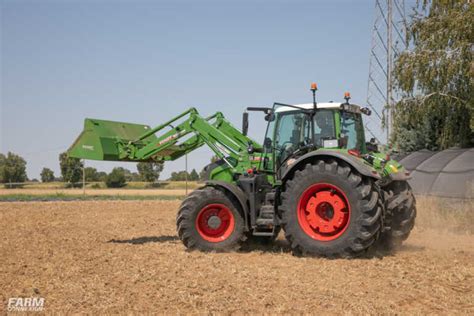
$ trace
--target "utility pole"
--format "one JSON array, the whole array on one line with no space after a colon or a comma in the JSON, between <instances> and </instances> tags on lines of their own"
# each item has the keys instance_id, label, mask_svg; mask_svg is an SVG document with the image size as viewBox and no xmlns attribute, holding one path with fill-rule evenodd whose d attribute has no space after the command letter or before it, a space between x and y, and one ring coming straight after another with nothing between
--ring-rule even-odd
<instances>
[{"instance_id":1,"label":"utility pole","mask_svg":"<svg viewBox=\"0 0 474 316\"><path fill-rule=\"evenodd\" d=\"M185 194L188 195L188 165L187 152L185 155Z\"/></svg>"},{"instance_id":2,"label":"utility pole","mask_svg":"<svg viewBox=\"0 0 474 316\"><path fill-rule=\"evenodd\" d=\"M83 170L82 175L83 175L82 180L83 195L85 196L86 192L85 194L85 159L83 159L83 168L82 172Z\"/></svg>"},{"instance_id":3,"label":"utility pole","mask_svg":"<svg viewBox=\"0 0 474 316\"><path fill-rule=\"evenodd\" d=\"M392 4L393 6L392 0L388 0L387 7L387 112L388 116L386 126L387 124L387 143L390 139L390 134L393 130L393 119L394 113L392 91L393 86L392 85L392 65L393 67L392 58Z\"/></svg>"}]
</instances>

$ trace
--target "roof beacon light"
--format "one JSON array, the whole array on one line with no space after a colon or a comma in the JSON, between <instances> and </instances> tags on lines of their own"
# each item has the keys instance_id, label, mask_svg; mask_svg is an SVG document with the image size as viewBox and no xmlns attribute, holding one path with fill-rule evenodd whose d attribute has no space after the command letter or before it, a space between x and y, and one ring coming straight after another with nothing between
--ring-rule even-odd
<instances>
[{"instance_id":1,"label":"roof beacon light","mask_svg":"<svg viewBox=\"0 0 474 316\"><path fill-rule=\"evenodd\" d=\"M315 111L317 109L317 105L315 95L316 91L318 90L317 85L316 83L311 83L311 87L310 91L311 90L313 94L313 107Z\"/></svg>"},{"instance_id":2,"label":"roof beacon light","mask_svg":"<svg viewBox=\"0 0 474 316\"><path fill-rule=\"evenodd\" d=\"M349 92L345 92L344 95L344 99L346 100L346 104L349 104L349 101L351 97Z\"/></svg>"}]
</instances>

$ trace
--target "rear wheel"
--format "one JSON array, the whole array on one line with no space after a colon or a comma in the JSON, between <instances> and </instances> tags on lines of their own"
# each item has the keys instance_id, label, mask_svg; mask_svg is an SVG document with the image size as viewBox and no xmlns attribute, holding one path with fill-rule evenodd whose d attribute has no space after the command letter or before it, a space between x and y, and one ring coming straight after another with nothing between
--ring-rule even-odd
<instances>
[{"instance_id":1,"label":"rear wheel","mask_svg":"<svg viewBox=\"0 0 474 316\"><path fill-rule=\"evenodd\" d=\"M401 246L402 242L408 238L415 224L416 212L416 202L410 185L405 181L395 181L383 188L387 213L386 222L387 230L382 234L381 243L382 245L390 250Z\"/></svg>"},{"instance_id":2,"label":"rear wheel","mask_svg":"<svg viewBox=\"0 0 474 316\"><path fill-rule=\"evenodd\" d=\"M244 238L244 221L236 203L222 192L212 187L204 187L206 188L193 191L182 203L177 216L177 227L179 237L187 248L208 251L223 251L235 249L239 247Z\"/></svg>"},{"instance_id":3,"label":"rear wheel","mask_svg":"<svg viewBox=\"0 0 474 316\"><path fill-rule=\"evenodd\" d=\"M308 164L301 170L296 171L292 179L286 182L281 197L282 224L286 237L295 253L326 256L331 257L353 257L363 253L372 246L379 236L383 223L383 201L378 189L372 179L362 176L345 163L334 160L317 160L314 165Z\"/></svg>"}]
</instances>

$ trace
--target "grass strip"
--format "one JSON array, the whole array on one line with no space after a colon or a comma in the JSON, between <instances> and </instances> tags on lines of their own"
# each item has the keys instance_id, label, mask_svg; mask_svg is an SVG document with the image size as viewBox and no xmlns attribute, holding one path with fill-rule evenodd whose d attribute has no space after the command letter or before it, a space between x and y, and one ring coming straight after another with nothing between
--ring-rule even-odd
<instances>
[{"instance_id":1,"label":"grass strip","mask_svg":"<svg viewBox=\"0 0 474 316\"><path fill-rule=\"evenodd\" d=\"M56 194L16 194L0 195L0 202L38 202L61 201L89 201L130 200L182 200L185 196L177 195L73 195L58 193Z\"/></svg>"}]
</instances>

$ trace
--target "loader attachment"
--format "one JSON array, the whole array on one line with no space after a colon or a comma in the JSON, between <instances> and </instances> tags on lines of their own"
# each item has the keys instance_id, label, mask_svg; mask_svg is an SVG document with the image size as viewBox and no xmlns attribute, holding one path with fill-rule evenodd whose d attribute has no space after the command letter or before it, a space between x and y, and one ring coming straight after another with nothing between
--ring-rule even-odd
<instances>
[{"instance_id":1,"label":"loader attachment","mask_svg":"<svg viewBox=\"0 0 474 316\"><path fill-rule=\"evenodd\" d=\"M85 119L84 130L68 150L68 155L74 158L115 161L152 162L159 162L175 160L196 149L206 144L211 148L219 158L227 161L227 157L232 157L234 161L245 160L248 164L244 168L251 167L248 157L247 151L249 147L256 151L260 151L262 147L234 127L224 117L220 112L205 118L199 115L196 109L192 108L162 124L153 128L146 125L91 119Z\"/></svg>"},{"instance_id":2,"label":"loader attachment","mask_svg":"<svg viewBox=\"0 0 474 316\"><path fill-rule=\"evenodd\" d=\"M69 157L94 160L123 161L134 161L128 158L123 155L120 144L126 144L137 139L151 129L149 126L145 125L129 123L93 119L85 119L83 131L68 150ZM140 141L144 145L157 141L157 138L153 133Z\"/></svg>"}]
</instances>

